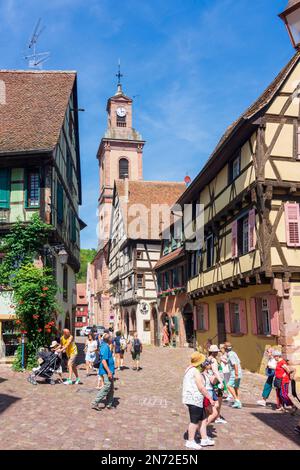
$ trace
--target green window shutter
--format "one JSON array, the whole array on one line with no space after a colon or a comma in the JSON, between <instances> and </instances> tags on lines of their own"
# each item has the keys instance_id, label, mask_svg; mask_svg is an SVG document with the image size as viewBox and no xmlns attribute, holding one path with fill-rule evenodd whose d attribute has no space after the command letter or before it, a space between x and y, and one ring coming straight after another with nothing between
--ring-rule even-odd
<instances>
[{"instance_id":1,"label":"green window shutter","mask_svg":"<svg viewBox=\"0 0 300 470\"><path fill-rule=\"evenodd\" d=\"M0 169L0 208L7 208L7 210L10 206L10 169L4 168L5 169Z\"/></svg>"},{"instance_id":2,"label":"green window shutter","mask_svg":"<svg viewBox=\"0 0 300 470\"><path fill-rule=\"evenodd\" d=\"M64 205L63 202L63 189L62 185L58 182L57 183L57 222L58 224L62 224L63 220Z\"/></svg>"},{"instance_id":3,"label":"green window shutter","mask_svg":"<svg viewBox=\"0 0 300 470\"><path fill-rule=\"evenodd\" d=\"M70 214L70 239L72 242L76 242L76 218L74 213L71 209Z\"/></svg>"}]
</instances>

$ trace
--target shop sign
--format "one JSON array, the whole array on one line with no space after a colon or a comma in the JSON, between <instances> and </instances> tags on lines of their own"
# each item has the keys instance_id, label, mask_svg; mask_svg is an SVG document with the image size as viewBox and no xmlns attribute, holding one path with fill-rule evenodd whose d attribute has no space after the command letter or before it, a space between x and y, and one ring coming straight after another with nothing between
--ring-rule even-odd
<instances>
[{"instance_id":1,"label":"shop sign","mask_svg":"<svg viewBox=\"0 0 300 470\"><path fill-rule=\"evenodd\" d=\"M15 314L15 310L13 304L13 292L9 290L0 290L0 315L7 315L8 317Z\"/></svg>"}]
</instances>

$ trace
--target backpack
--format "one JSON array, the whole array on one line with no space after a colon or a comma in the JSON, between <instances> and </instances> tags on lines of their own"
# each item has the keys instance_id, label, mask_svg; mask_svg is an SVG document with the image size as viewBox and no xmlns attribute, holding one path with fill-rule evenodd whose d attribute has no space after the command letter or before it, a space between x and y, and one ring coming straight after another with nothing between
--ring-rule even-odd
<instances>
[{"instance_id":1,"label":"backpack","mask_svg":"<svg viewBox=\"0 0 300 470\"><path fill-rule=\"evenodd\" d=\"M124 351L126 350L126 341L123 337L120 341L120 348L123 352Z\"/></svg>"},{"instance_id":2,"label":"backpack","mask_svg":"<svg viewBox=\"0 0 300 470\"><path fill-rule=\"evenodd\" d=\"M133 351L136 353L140 353L141 351L141 344L139 339L135 339L134 341L133 339Z\"/></svg>"}]
</instances>

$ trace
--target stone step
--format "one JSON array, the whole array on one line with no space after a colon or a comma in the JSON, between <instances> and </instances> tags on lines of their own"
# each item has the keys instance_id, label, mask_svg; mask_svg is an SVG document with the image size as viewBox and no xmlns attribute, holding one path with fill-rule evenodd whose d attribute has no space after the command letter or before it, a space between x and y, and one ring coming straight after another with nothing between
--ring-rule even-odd
<instances>
[{"instance_id":1,"label":"stone step","mask_svg":"<svg viewBox=\"0 0 300 470\"><path fill-rule=\"evenodd\" d=\"M14 360L14 356L5 356L0 358L0 364L12 364Z\"/></svg>"}]
</instances>

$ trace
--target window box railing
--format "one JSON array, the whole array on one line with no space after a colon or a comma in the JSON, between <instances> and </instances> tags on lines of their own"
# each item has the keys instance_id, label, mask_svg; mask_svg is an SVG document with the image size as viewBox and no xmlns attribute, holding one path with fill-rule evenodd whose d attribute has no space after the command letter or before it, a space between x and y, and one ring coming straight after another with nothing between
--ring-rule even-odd
<instances>
[{"instance_id":1,"label":"window box railing","mask_svg":"<svg viewBox=\"0 0 300 470\"><path fill-rule=\"evenodd\" d=\"M162 291L158 292L158 296L160 297L164 297L178 295L178 294L186 292L186 287L182 286L178 286L180 287L176 287Z\"/></svg>"}]
</instances>

